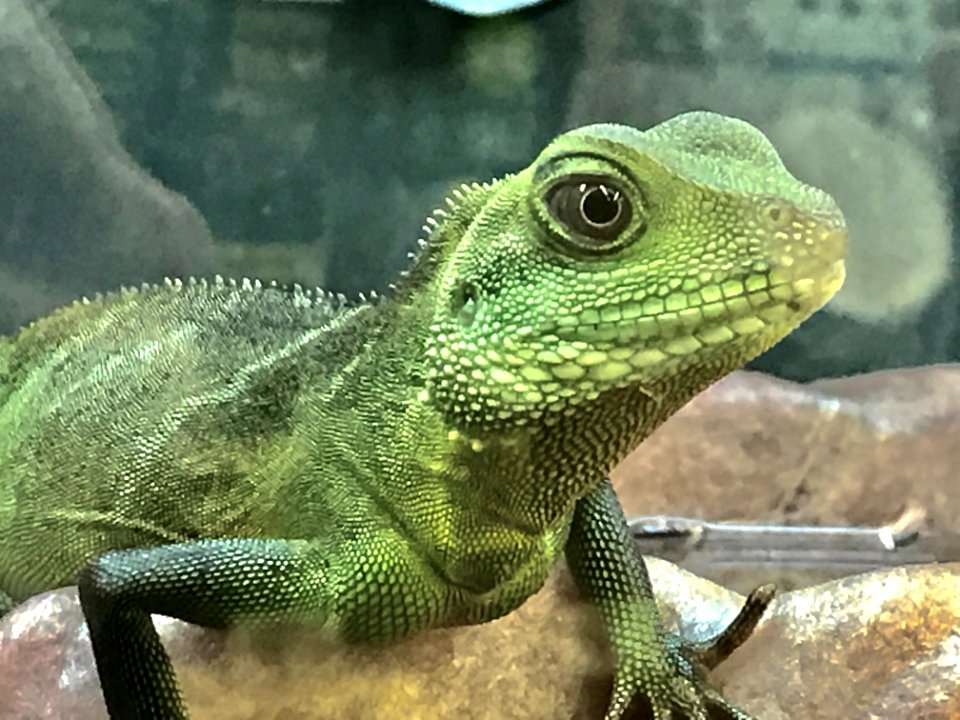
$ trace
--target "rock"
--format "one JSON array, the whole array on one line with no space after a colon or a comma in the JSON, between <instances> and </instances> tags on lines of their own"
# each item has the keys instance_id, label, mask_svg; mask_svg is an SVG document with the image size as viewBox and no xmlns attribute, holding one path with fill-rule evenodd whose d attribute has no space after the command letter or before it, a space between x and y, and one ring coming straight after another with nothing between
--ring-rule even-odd
<instances>
[{"instance_id":1,"label":"rock","mask_svg":"<svg viewBox=\"0 0 960 720\"><path fill-rule=\"evenodd\" d=\"M703 392L659 429L614 471L614 481L627 515L666 513L716 519L744 519L795 524L880 525L893 520L910 500L921 505L928 512L929 526L943 529L960 527L960 486L956 482L955 468L960 466L960 364L883 372L804 385L755 373L737 372Z\"/></svg>"},{"instance_id":2,"label":"rock","mask_svg":"<svg viewBox=\"0 0 960 720\"><path fill-rule=\"evenodd\" d=\"M247 632L217 633L157 617L157 624L172 655L194 720L220 720L245 718L318 720L512 717L536 719L601 718L612 679L599 627L590 609L579 600L565 570L518 611L487 625L435 631L378 651L338 648L309 632L253 634ZM955 638L960 616L960 564L903 568L858 576L786 594L777 599L757 632L714 673L713 681L733 700L762 719L833 720L844 718L948 720L960 710L960 645ZM84 624L73 588L48 593L26 602L0 623L0 717L5 720L44 719L102 720L106 718ZM685 636L706 638L735 616L743 598L659 560L649 561L660 601L670 618L682 617Z\"/></svg>"},{"instance_id":3,"label":"rock","mask_svg":"<svg viewBox=\"0 0 960 720\"><path fill-rule=\"evenodd\" d=\"M960 713L960 645L956 633L960 620L960 563L899 568L860 575L788 593L778 599L755 634L715 673L715 681L725 688L726 694L763 720L905 719L946 720Z\"/></svg>"}]
</instances>

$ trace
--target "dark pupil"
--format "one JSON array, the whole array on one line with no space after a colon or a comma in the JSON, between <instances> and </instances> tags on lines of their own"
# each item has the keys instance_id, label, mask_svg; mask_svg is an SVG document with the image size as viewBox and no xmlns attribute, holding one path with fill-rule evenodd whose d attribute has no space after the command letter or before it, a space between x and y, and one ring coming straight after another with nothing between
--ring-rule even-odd
<instances>
[{"instance_id":1,"label":"dark pupil","mask_svg":"<svg viewBox=\"0 0 960 720\"><path fill-rule=\"evenodd\" d=\"M591 187L581 186L581 192L580 211L583 217L588 223L598 226L605 226L615 221L619 216L621 209L621 200L618 192L600 185Z\"/></svg>"},{"instance_id":2,"label":"dark pupil","mask_svg":"<svg viewBox=\"0 0 960 720\"><path fill-rule=\"evenodd\" d=\"M570 241L580 247L584 247L584 240L590 249L605 250L620 239L621 234L630 226L634 210L629 197L617 184L599 179L569 177L558 182L549 192L546 199L550 213L568 231Z\"/></svg>"}]
</instances>

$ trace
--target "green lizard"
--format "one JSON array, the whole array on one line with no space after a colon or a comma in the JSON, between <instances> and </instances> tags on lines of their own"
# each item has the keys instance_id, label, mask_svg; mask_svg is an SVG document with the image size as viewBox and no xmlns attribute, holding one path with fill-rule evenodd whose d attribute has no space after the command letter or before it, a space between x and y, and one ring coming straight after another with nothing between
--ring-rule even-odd
<instances>
[{"instance_id":1,"label":"green lizard","mask_svg":"<svg viewBox=\"0 0 960 720\"><path fill-rule=\"evenodd\" d=\"M157 613L212 627L275 621L315 622L347 642L380 642L439 626L485 622L509 612L538 590L561 555L605 622L617 669L607 719L621 718L634 698L657 718L745 717L702 679L701 665L754 621L763 599L711 647L688 648L662 629L644 565L632 546L606 473L636 445L701 389L776 342L828 299L842 283L846 235L842 217L830 197L793 179L761 132L740 120L692 112L644 132L611 124L582 128L557 137L526 170L491 183L466 186L432 217L417 260L385 297L352 305L325 294L253 283L174 281L76 303L28 326L0 346L0 610L43 590L77 582L111 718L185 718L178 685L148 614Z\"/></svg>"}]
</instances>

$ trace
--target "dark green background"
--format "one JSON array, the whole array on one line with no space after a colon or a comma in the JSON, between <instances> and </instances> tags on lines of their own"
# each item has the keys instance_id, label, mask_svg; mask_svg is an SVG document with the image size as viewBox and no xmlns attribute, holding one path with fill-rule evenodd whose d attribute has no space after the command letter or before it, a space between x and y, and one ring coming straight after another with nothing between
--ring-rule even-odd
<instances>
[{"instance_id":1,"label":"dark green background","mask_svg":"<svg viewBox=\"0 0 960 720\"><path fill-rule=\"evenodd\" d=\"M21 48L0 44L0 264L0 291L10 297L0 318L8 330L74 295L181 274L246 274L322 285L351 294L385 285L404 265L426 215L458 181L488 178L523 166L557 133L584 122L617 121L645 127L684 109L707 108L743 116L769 133L797 173L835 193L849 215L860 282L851 282L836 310L821 313L756 365L789 377L806 378L960 359L957 239L948 222L956 214L960 164L960 45L960 0L558 0L501 18L470 18L421 2L346 0L336 3L279 3L221 0L72 0L68 2L1 0ZM126 180L111 133L136 163L200 211L178 206L171 222L163 189ZM77 131L86 111L62 88L91 79L85 93L106 103L95 131ZM59 47L57 68L39 46ZM142 191L147 211L124 200Z\"/></svg>"}]
</instances>

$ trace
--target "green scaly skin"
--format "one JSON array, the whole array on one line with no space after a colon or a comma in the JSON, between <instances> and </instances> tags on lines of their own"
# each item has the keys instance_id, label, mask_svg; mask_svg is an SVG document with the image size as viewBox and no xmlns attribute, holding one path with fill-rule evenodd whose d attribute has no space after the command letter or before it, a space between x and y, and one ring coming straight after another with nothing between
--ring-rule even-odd
<instances>
[{"instance_id":1,"label":"green scaly skin","mask_svg":"<svg viewBox=\"0 0 960 720\"><path fill-rule=\"evenodd\" d=\"M537 591L564 551L577 581L602 614L617 664L608 720L619 718L634 698L659 718L744 717L701 679L705 648L684 648L662 629L644 565L634 550L606 475L627 453L700 390L776 342L828 299L842 283L846 229L831 198L789 176L766 138L748 124L706 112L677 117L646 132L605 124L562 134L525 170L491 184L466 186L432 219L418 259L387 297L352 307L320 293L248 283L172 282L77 303L39 321L0 344L0 587L7 606L36 593L77 581L107 704L112 718L186 718L175 677L148 615L155 612L211 627L284 620L319 623L346 641L383 642L434 627L483 622L510 612Z\"/></svg>"}]
</instances>

